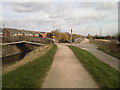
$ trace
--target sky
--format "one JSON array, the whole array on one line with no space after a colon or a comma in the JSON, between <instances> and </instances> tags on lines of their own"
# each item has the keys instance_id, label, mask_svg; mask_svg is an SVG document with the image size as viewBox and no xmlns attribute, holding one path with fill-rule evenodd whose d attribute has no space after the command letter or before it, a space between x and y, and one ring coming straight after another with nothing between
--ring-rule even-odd
<instances>
[{"instance_id":1,"label":"sky","mask_svg":"<svg viewBox=\"0 0 120 90\"><path fill-rule=\"evenodd\" d=\"M35 1L37 2L1 2L0 5L1 8L0 13L3 13L1 14L0 15L0 25L2 28L4 23L5 25L5 27L22 29L29 30L50 32L50 31L55 29L59 29L64 32L70 32L71 28L73 31L73 33L84 35L92 34L93 35L99 35L100 33L100 29L101 27L102 35L112 35L118 33L118 3L116 2L39 2Z\"/></svg>"}]
</instances>

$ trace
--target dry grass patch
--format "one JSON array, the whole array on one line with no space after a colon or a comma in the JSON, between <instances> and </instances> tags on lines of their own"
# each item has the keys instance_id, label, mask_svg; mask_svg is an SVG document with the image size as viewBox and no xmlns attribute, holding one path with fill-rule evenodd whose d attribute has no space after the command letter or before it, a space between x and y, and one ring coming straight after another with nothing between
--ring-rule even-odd
<instances>
[{"instance_id":1,"label":"dry grass patch","mask_svg":"<svg viewBox=\"0 0 120 90\"><path fill-rule=\"evenodd\" d=\"M117 42L113 41L108 42L104 41L97 40L93 40L89 42L95 44L98 48L98 50L100 50L106 53L119 59L120 59L120 54L119 56L120 48L120 47L119 47Z\"/></svg>"}]
</instances>

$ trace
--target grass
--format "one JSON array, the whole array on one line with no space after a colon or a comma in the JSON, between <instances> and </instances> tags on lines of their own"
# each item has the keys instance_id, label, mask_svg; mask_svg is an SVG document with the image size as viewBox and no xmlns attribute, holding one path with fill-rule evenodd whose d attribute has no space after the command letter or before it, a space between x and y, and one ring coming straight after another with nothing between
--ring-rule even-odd
<instances>
[{"instance_id":1,"label":"grass","mask_svg":"<svg viewBox=\"0 0 120 90\"><path fill-rule=\"evenodd\" d=\"M100 50L106 53L119 59L120 59L120 54L119 56L120 48L116 42L108 42L98 41L92 40L94 41L89 41L94 44L98 47L98 50Z\"/></svg>"},{"instance_id":2,"label":"grass","mask_svg":"<svg viewBox=\"0 0 120 90\"><path fill-rule=\"evenodd\" d=\"M83 65L89 72L92 76L94 79L98 84L101 88L117 88L119 87L120 89L120 86L118 86L119 84L118 76L120 76L120 72L119 72L111 67L107 64L106 64L94 56L90 53L84 50L74 46L69 46L70 50L71 48L72 50L79 60Z\"/></svg>"},{"instance_id":3,"label":"grass","mask_svg":"<svg viewBox=\"0 0 120 90\"><path fill-rule=\"evenodd\" d=\"M46 54L42 56L37 58L37 59L30 62L18 68L17 69L5 74L3 74L3 78L2 87L5 88L40 88L42 85L42 83L46 74L50 67L53 61L53 58L56 51L57 47L56 45L52 45L52 47Z\"/></svg>"}]
</instances>

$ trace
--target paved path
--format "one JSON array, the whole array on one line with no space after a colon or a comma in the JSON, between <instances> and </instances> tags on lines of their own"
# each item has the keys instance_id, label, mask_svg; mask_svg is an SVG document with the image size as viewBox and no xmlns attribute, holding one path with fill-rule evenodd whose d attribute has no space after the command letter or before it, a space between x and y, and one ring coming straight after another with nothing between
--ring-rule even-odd
<instances>
[{"instance_id":1,"label":"paved path","mask_svg":"<svg viewBox=\"0 0 120 90\"><path fill-rule=\"evenodd\" d=\"M57 53L56 53L53 64L50 71L49 71L47 76L43 84L43 88L98 88L98 86L94 80L93 80L91 76L82 65L78 60L71 50L66 46L64 45L60 45L59 43L58 48Z\"/></svg>"},{"instance_id":2,"label":"paved path","mask_svg":"<svg viewBox=\"0 0 120 90\"><path fill-rule=\"evenodd\" d=\"M120 71L120 69L117 69L120 67L118 67L120 63L120 60L116 59L118 58L112 57L112 56L105 53L99 50L97 50L97 47L92 44L90 44L88 39L86 39L79 44L72 44L75 46L79 47L88 51L101 60L108 64L112 67L115 68L115 69Z\"/></svg>"}]
</instances>

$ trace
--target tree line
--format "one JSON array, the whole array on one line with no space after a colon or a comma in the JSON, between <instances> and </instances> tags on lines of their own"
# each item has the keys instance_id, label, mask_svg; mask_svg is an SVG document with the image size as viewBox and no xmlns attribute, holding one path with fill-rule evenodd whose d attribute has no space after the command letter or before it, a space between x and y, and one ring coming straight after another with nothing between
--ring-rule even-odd
<instances>
[{"instance_id":1,"label":"tree line","mask_svg":"<svg viewBox=\"0 0 120 90\"><path fill-rule=\"evenodd\" d=\"M55 36L55 38L53 38L59 42L70 42L71 40L71 34L67 32L61 32L60 30L56 29L57 30L54 30L51 32L52 36ZM83 36L82 35L76 34L72 34L72 41L76 41L74 40Z\"/></svg>"}]
</instances>

